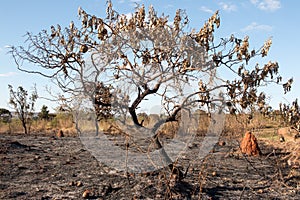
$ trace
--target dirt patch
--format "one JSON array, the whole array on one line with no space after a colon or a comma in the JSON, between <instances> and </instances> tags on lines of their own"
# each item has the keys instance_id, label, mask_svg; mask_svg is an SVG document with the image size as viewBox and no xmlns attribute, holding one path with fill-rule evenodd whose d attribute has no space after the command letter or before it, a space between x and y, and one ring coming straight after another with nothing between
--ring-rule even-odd
<instances>
[{"instance_id":1,"label":"dirt patch","mask_svg":"<svg viewBox=\"0 0 300 200\"><path fill-rule=\"evenodd\" d=\"M82 145L79 138L73 137L67 137L59 138L46 136L0 135L0 199L84 199L83 195L89 193L86 198L93 199L247 199L298 199L300 192L299 175L291 174L291 169L280 159L287 155L279 149L264 144L258 141L263 155L256 157L247 157L239 152L239 142L223 137L224 145L216 145L213 151L202 162L197 157L202 139L199 135L194 141L188 148L175 165L183 167L182 171L187 173L182 181L174 181L169 171L165 169L147 173L125 175L124 172L119 172L97 161Z\"/></svg>"}]
</instances>

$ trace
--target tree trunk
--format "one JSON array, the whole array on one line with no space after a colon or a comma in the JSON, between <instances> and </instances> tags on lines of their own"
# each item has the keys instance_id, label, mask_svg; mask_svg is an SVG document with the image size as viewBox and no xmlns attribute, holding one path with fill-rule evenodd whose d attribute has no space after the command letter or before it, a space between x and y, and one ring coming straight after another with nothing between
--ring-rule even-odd
<instances>
[{"instance_id":1,"label":"tree trunk","mask_svg":"<svg viewBox=\"0 0 300 200\"><path fill-rule=\"evenodd\" d=\"M24 133L27 134L28 134L27 126L25 121L22 121L22 125L24 129Z\"/></svg>"},{"instance_id":2,"label":"tree trunk","mask_svg":"<svg viewBox=\"0 0 300 200\"><path fill-rule=\"evenodd\" d=\"M26 121L23 116L22 118L21 116L21 119L22 125L24 129L24 133L27 134L28 134L27 126Z\"/></svg>"},{"instance_id":3,"label":"tree trunk","mask_svg":"<svg viewBox=\"0 0 300 200\"><path fill-rule=\"evenodd\" d=\"M165 163L168 163L168 166L172 174L176 175L178 181L182 180L184 178L184 174L179 167L176 166L172 163L174 163L167 153L159 140L158 135L156 134L154 134L153 138L155 145L156 148L160 150L161 155L164 160Z\"/></svg>"}]
</instances>

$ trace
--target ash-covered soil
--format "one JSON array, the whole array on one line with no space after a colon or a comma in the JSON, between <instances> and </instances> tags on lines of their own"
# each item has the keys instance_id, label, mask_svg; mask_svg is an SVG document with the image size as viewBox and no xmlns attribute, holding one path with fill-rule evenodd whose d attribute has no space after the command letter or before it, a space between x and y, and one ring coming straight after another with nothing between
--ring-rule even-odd
<instances>
[{"instance_id":1,"label":"ash-covered soil","mask_svg":"<svg viewBox=\"0 0 300 200\"><path fill-rule=\"evenodd\" d=\"M225 145L216 144L214 150L202 161L197 159L201 142L200 136L195 138L194 142L178 161L177 165L183 167L182 171L187 175L180 181L173 179L174 177L167 168L147 173L126 175L113 169L98 161L84 147L78 137L71 137L57 138L48 136L30 135L13 135L1 134L0 139L0 199L115 199L245 199L300 199L300 177L280 159L286 155L279 149L259 143L263 154L259 157L247 157L239 153L238 145L236 141L223 138Z\"/></svg>"}]
</instances>

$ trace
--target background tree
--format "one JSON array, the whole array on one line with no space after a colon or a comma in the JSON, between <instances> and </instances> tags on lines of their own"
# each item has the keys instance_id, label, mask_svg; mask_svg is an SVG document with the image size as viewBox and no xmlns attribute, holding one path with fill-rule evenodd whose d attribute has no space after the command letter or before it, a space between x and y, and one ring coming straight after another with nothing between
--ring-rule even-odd
<instances>
[{"instance_id":1,"label":"background tree","mask_svg":"<svg viewBox=\"0 0 300 200\"><path fill-rule=\"evenodd\" d=\"M188 29L189 20L184 10L178 9L173 19L163 15L159 15L151 5L147 11L143 5L137 6L135 11L130 15L120 14L114 10L111 1L107 1L106 16L102 18L87 13L79 7L78 12L81 22L78 26L72 21L69 27L63 28L59 25L50 27L50 31L44 30L37 34L27 33L26 38L28 46L12 47L10 51L19 69L29 73L35 73L53 79L62 90L80 101L85 98L95 104L94 109L100 106L109 108L114 107L114 116L126 122L128 115L136 126L143 127L142 121L138 117L139 109L142 103L153 97L159 97L165 117L157 122L151 130L153 143L160 149L167 163L173 162L165 153L156 132L165 122L178 121L181 110L189 109L201 109L210 112L229 112L234 114L240 111L256 107L262 112L266 112L266 94L257 90L271 83L281 84L282 78L278 73L279 66L277 62L271 61L265 64L254 63L254 58L267 56L272 43L270 38L258 49L250 49L248 35L241 39L232 35L228 38L214 39L214 32L220 25L220 19L218 11L207 20L199 31ZM99 83L110 90L110 101L101 101L98 92ZM290 79L288 83L282 84L285 92L290 90ZM27 68L25 62L36 64L39 68ZM226 71L230 79L226 79ZM188 86L192 90L185 90Z\"/></svg>"},{"instance_id":2,"label":"background tree","mask_svg":"<svg viewBox=\"0 0 300 200\"><path fill-rule=\"evenodd\" d=\"M4 108L0 108L0 119L1 121L6 123L10 121L12 117L12 116L10 111Z\"/></svg>"},{"instance_id":3,"label":"background tree","mask_svg":"<svg viewBox=\"0 0 300 200\"><path fill-rule=\"evenodd\" d=\"M300 132L300 110L298 102L298 99L296 99L291 103L293 104L284 104L280 103L280 108L279 113L284 121L285 125L291 126L294 129L298 131L299 134Z\"/></svg>"},{"instance_id":4,"label":"background tree","mask_svg":"<svg viewBox=\"0 0 300 200\"><path fill-rule=\"evenodd\" d=\"M49 111L47 106L45 105L43 105L39 114L39 118L41 119L48 120L49 118Z\"/></svg>"},{"instance_id":5,"label":"background tree","mask_svg":"<svg viewBox=\"0 0 300 200\"><path fill-rule=\"evenodd\" d=\"M27 91L21 86L17 87L17 91L14 91L12 86L8 85L10 96L9 103L15 111L16 111L24 129L24 133L26 134L30 131L28 131L30 121L32 118L35 103L38 97L35 87L34 90L29 97L29 95Z\"/></svg>"}]
</instances>

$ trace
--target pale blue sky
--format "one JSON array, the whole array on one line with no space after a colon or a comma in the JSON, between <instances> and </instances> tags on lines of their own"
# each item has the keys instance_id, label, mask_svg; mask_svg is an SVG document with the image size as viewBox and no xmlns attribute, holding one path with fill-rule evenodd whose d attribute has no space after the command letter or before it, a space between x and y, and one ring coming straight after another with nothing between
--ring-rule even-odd
<instances>
[{"instance_id":1,"label":"pale blue sky","mask_svg":"<svg viewBox=\"0 0 300 200\"><path fill-rule=\"evenodd\" d=\"M231 1L225 0L221 1L213 0L209 1L205 0L176 0L172 1L162 0L137 1L131 0L116 0L112 2L119 13L128 13L134 11L134 1L147 7L152 4L159 14L163 12L173 18L177 8L185 9L190 19L190 27L198 30L203 24L216 10L220 10L221 24L220 28L216 31L216 37L229 37L232 33L242 38L248 34L250 37L250 47L257 48L269 37L273 37L273 45L267 58L261 61L277 60L280 66L280 72L286 80L290 77L294 77L294 86L290 94L284 96L281 87L270 87L265 91L270 97L273 106L281 102L287 103L300 96L300 92L297 87L300 83L300 73L298 61L300 42L299 36L300 22L300 12L298 11L300 6L300 1L290 0L241 0ZM6 46L12 45L17 46L25 44L23 35L27 32L37 33L43 29L49 29L51 25L59 24L63 27L68 25L70 21L78 19L77 12L79 5L89 13L104 17L105 11L105 0L28 0L24 1L18 0L0 1L0 23L1 27L0 40L0 108L8 108L8 101L9 97L7 84L11 84L15 88L22 84L28 90L35 83L37 84L38 92L41 96L47 96L44 87L52 85L48 80L37 75L31 75L18 71L12 57L8 55ZM42 105L46 104L53 108L58 105L42 100L38 100L36 110L39 111Z\"/></svg>"}]
</instances>

